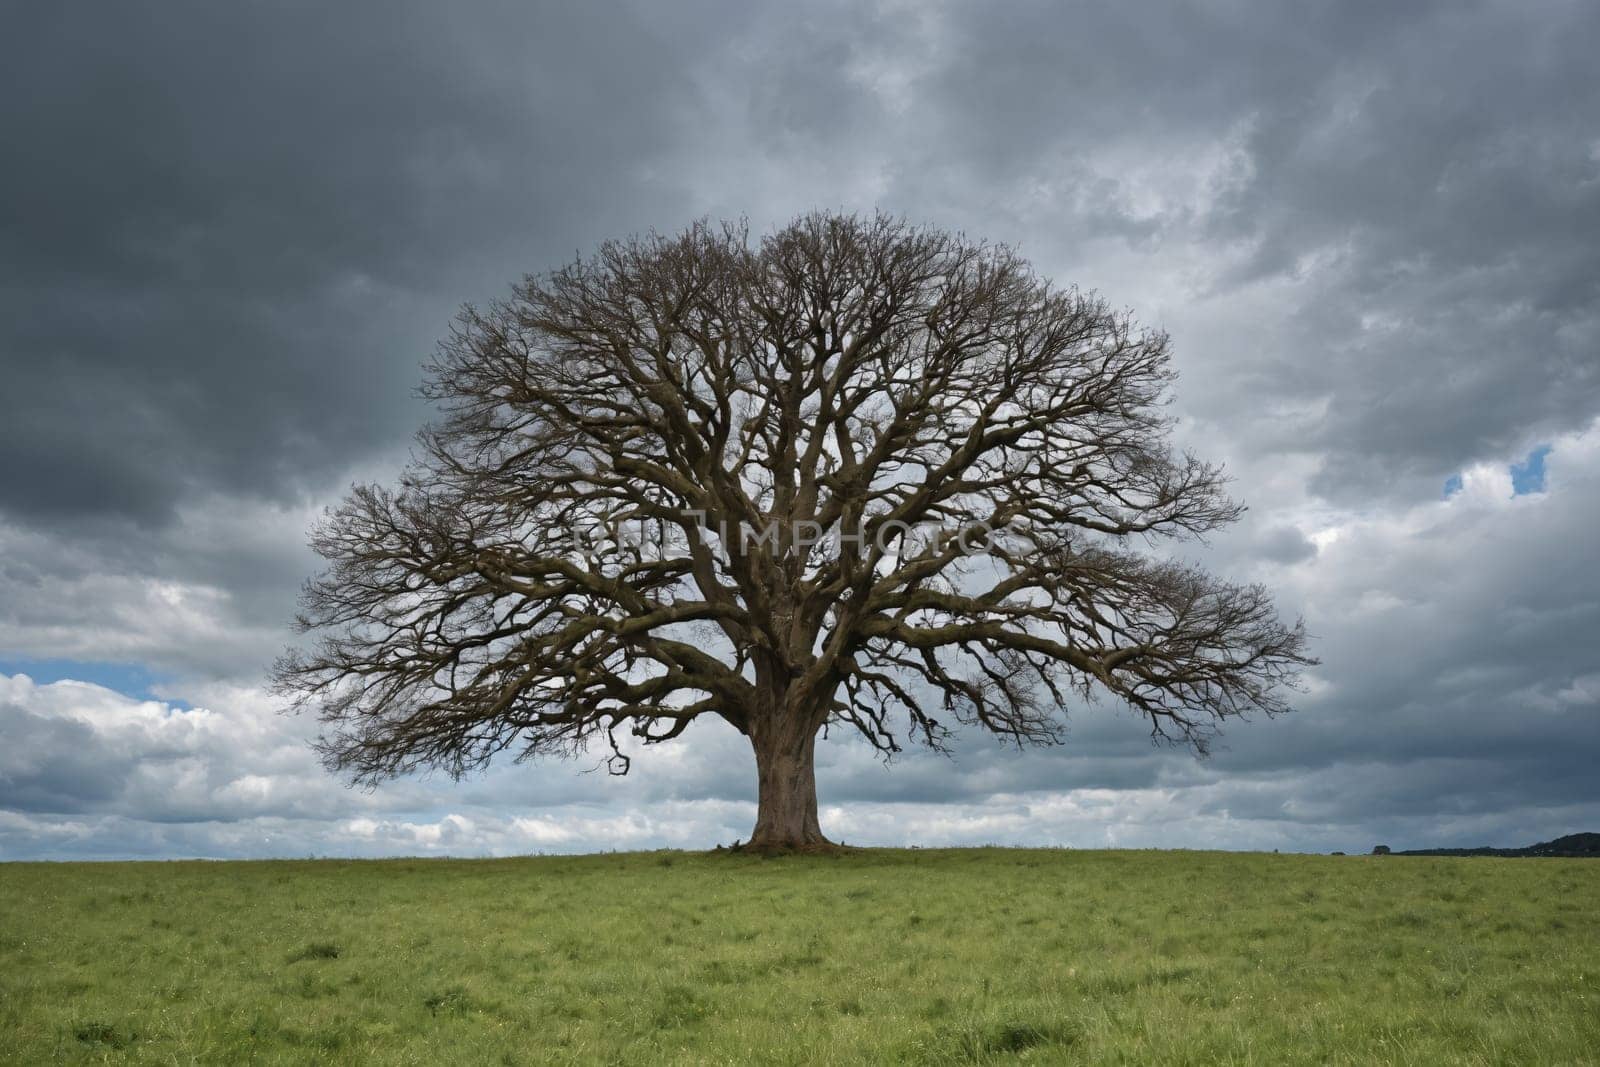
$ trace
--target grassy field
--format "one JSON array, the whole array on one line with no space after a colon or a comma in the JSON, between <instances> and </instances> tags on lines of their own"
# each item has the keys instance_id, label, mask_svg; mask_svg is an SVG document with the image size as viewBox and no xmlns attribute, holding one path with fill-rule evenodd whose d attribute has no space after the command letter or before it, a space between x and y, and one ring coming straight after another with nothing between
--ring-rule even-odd
<instances>
[{"instance_id":1,"label":"grassy field","mask_svg":"<svg viewBox=\"0 0 1600 1067\"><path fill-rule=\"evenodd\" d=\"M1263 854L961 850L774 859L669 853L474 861L298 862L0 865L0 1061L32 1064L56 1061L495 1063L1410 1063L1600 1063L1600 864L1591 861L1277 856Z\"/></svg>"}]
</instances>

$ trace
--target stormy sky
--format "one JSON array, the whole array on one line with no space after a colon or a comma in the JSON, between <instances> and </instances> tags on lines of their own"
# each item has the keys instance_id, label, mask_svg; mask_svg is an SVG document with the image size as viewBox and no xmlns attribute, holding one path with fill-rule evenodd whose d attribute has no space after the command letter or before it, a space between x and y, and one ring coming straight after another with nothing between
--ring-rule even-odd
<instances>
[{"instance_id":1,"label":"stormy sky","mask_svg":"<svg viewBox=\"0 0 1600 1067\"><path fill-rule=\"evenodd\" d=\"M978 843L1317 849L1525 843L1600 825L1600 82L1600 10L1586 3L1212 4L925 4L49 4L12 9L0 49L0 793L0 858L514 853L709 845L746 835L753 820L754 768L740 738L709 723L641 757L620 782L588 760L501 766L471 779L409 778L363 793L324 773L307 747L314 725L279 713L263 684L315 559L304 545L308 525L355 481L394 479L428 410L412 391L455 310L620 235L744 215L759 232L811 208L886 212L1018 246L1047 277L1092 289L1173 335L1180 442L1228 466L1247 518L1199 552L1214 571L1272 586L1286 616L1303 615L1321 659L1293 716L1233 725L1210 760L1152 746L1141 722L1111 701L1070 708L1067 746L1021 752L969 736L951 759L912 751L886 768L860 745L834 739L820 749L824 831L853 844Z\"/></svg>"}]
</instances>

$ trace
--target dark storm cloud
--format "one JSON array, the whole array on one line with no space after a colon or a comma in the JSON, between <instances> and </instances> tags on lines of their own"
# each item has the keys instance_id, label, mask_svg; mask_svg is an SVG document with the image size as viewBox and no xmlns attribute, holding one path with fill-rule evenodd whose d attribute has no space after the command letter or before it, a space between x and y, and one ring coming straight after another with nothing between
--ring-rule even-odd
<instances>
[{"instance_id":1,"label":"dark storm cloud","mask_svg":"<svg viewBox=\"0 0 1600 1067\"><path fill-rule=\"evenodd\" d=\"M1307 439L1329 457L1316 487L1346 500L1369 494L1374 483L1417 470L1434 479L1454 463L1531 446L1530 434L1571 430L1589 422L1600 398L1600 249L1588 235L1600 230L1600 89L1591 60L1599 40L1592 14L1572 7L1550 20L1528 17L1530 9L1505 6L1451 10L1383 38L1368 52L1349 58L1308 98L1262 114L1249 139L1257 177L1231 200L1220 222L1255 241L1252 269L1292 273L1308 250L1326 249L1334 258L1329 285L1299 313L1303 346L1331 337L1345 337L1339 361L1303 361L1303 390L1335 398Z\"/></svg>"},{"instance_id":2,"label":"dark storm cloud","mask_svg":"<svg viewBox=\"0 0 1600 1067\"><path fill-rule=\"evenodd\" d=\"M1231 729L1209 764L1151 746L1141 723L1110 705L1075 709L1067 747L1023 753L968 737L952 759L912 752L886 769L858 744L824 746L822 792L852 839L1082 841L1085 827L1116 826L1123 843L1369 846L1367 832L1414 844L1508 842L1566 831L1596 812L1600 678L1593 504L1600 494L1600 383L1600 150L1600 14L1586 4L1018 5L373 5L34 7L11 17L0 51L0 203L0 656L136 662L176 678L183 699L218 709L173 749L174 724L128 708L89 715L33 687L4 711L11 761L0 766L2 850L104 855L109 841L138 854L535 848L674 843L745 831L752 788L743 741L716 727L641 758L627 784L562 764L501 767L468 782L405 782L365 800L338 789L295 748L310 727L270 718L270 701L210 685L221 678L252 686L283 641L295 587L314 562L301 546L305 524L353 478L390 478L425 410L409 393L454 309L622 233L747 212L758 229L812 207L887 210L1017 244L1049 275L1102 289L1175 334L1184 440L1230 464L1251 514L1197 557L1230 574L1267 581L1310 626L1324 663L1296 716ZM1546 494L1516 501L1487 475L1554 441ZM1446 477L1473 470L1461 500L1439 501ZM137 718L145 732L115 734L117 716ZM560 813L523 826L513 811Z\"/></svg>"},{"instance_id":3,"label":"dark storm cloud","mask_svg":"<svg viewBox=\"0 0 1600 1067\"><path fill-rule=\"evenodd\" d=\"M85 12L37 7L8 37L2 125L15 151L0 186L13 215L0 245L7 368L0 505L13 515L107 510L158 519L186 494L221 487L265 496L327 485L355 458L401 441L424 413L407 399L423 359L459 301L492 297L521 270L543 268L614 232L681 223L692 204L774 199L790 210L821 204L870 207L836 175L866 169L881 176L867 197L1040 247L1112 233L1147 249L1200 234L1247 251L1236 263L1219 255L1212 288L1303 272L1327 256L1269 364L1243 365L1263 394L1331 402L1290 444L1323 453L1322 489L1345 494L1417 469L1431 477L1528 437L1579 426L1595 407L1600 253L1586 235L1600 227L1600 86L1590 72L1597 19L1577 6L1410 5L1296 9L1179 5L1169 12L1018 4L925 14L904 7L747 13L488 6L466 17L433 5L363 8L170 6ZM1118 163L1180 171L1232 136L1240 168L1208 204L1141 209ZM775 179L759 190L727 187L742 176ZM1305 349L1333 345L1340 359L1305 359Z\"/></svg>"},{"instance_id":4,"label":"dark storm cloud","mask_svg":"<svg viewBox=\"0 0 1600 1067\"><path fill-rule=\"evenodd\" d=\"M1110 231L1155 254L1188 238L1208 241L1216 260L1202 287L1218 295L1281 279L1303 282L1278 298L1293 308L1285 332L1259 361L1217 351L1235 373L1218 378L1211 352L1190 362L1184 400L1257 447L1317 451L1323 462L1315 487L1346 501L1380 495L1411 474L1437 481L1461 465L1586 423L1600 403L1600 244L1600 83L1592 71L1600 20L1582 5L1185 6L1160 18L1143 7L1093 7L1067 15L1046 4L972 9L942 35L947 47L917 80L912 128L934 130L921 156L901 163L900 187L952 206L976 190L1001 190L1019 206L1018 235L1035 244L1041 196L1061 213L1047 224L1087 238ZM1128 163L1177 174L1206 165L1206 152L1232 139L1238 152L1207 203L1146 208L1117 172ZM1254 410L1273 402L1327 402L1325 409L1276 433L1252 434L1235 390L1245 374ZM1252 324L1234 319L1229 346L1249 337ZM1180 352L1211 338L1181 335Z\"/></svg>"},{"instance_id":5,"label":"dark storm cloud","mask_svg":"<svg viewBox=\"0 0 1600 1067\"><path fill-rule=\"evenodd\" d=\"M100 736L87 724L77 720L45 718L17 704L0 704L0 715L5 718L7 741L4 760L0 765L0 808L17 811L74 814L111 801L120 794L127 770L126 766L106 766Z\"/></svg>"},{"instance_id":6,"label":"dark storm cloud","mask_svg":"<svg viewBox=\"0 0 1600 1067\"><path fill-rule=\"evenodd\" d=\"M683 91L680 71L637 23L569 6L493 8L460 18L441 6L193 5L35 6L8 19L0 116L9 153L0 188L11 218L0 237L6 388L0 395L0 508L22 517L103 511L160 521L184 496L218 488L269 497L325 486L359 456L402 440L423 414L408 398L423 360L458 302L495 296L520 270L546 266L614 230L677 217L669 193L653 193L641 170L675 133L666 116Z\"/></svg>"}]
</instances>

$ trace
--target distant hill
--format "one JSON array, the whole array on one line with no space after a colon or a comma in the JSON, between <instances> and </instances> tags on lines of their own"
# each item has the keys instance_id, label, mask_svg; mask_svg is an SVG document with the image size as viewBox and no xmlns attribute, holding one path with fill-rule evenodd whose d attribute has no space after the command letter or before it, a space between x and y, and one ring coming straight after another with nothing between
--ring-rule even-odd
<instances>
[{"instance_id":1,"label":"distant hill","mask_svg":"<svg viewBox=\"0 0 1600 1067\"><path fill-rule=\"evenodd\" d=\"M1489 847L1467 848L1447 848L1394 851L1391 855L1428 856L1474 856L1600 858L1600 833L1587 832L1572 834L1521 848L1497 848Z\"/></svg>"}]
</instances>

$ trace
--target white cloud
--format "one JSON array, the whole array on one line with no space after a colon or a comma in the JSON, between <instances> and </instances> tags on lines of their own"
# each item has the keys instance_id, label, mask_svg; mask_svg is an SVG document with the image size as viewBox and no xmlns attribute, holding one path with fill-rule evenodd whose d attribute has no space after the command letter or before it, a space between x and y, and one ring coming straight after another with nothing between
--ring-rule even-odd
<instances>
[{"instance_id":1,"label":"white cloud","mask_svg":"<svg viewBox=\"0 0 1600 1067\"><path fill-rule=\"evenodd\" d=\"M1304 513L1275 508L1274 520L1313 529L1314 553L1269 564L1287 602L1304 607L1326 663L1310 679L1301 714L1234 728L1210 764L1144 747L1140 723L1111 707L1077 709L1068 748L1019 755L969 737L952 760L910 752L886 770L863 745L833 741L821 746L824 825L839 838L864 844L1226 845L1235 847L1360 848L1375 833L1423 845L1456 834L1564 832L1558 818L1590 818L1595 791L1571 792L1586 767L1600 676L1590 635L1600 579L1581 565L1583 538L1600 523L1600 427L1557 437L1547 460L1548 492L1513 498L1508 478L1468 477L1461 493L1392 510L1338 513L1315 501ZM189 704L134 699L94 684L0 676L7 739L0 761L0 849L7 855L140 854L484 854L712 845L746 835L753 818L749 756L744 740L724 726L697 727L681 742L641 752L626 780L584 771L599 760L503 767L459 783L435 778L405 779L371 793L349 790L322 769L306 744L315 724L281 715L273 699L254 686L189 682L168 695ZM1548 753L1565 742L1578 764L1562 769Z\"/></svg>"}]
</instances>

